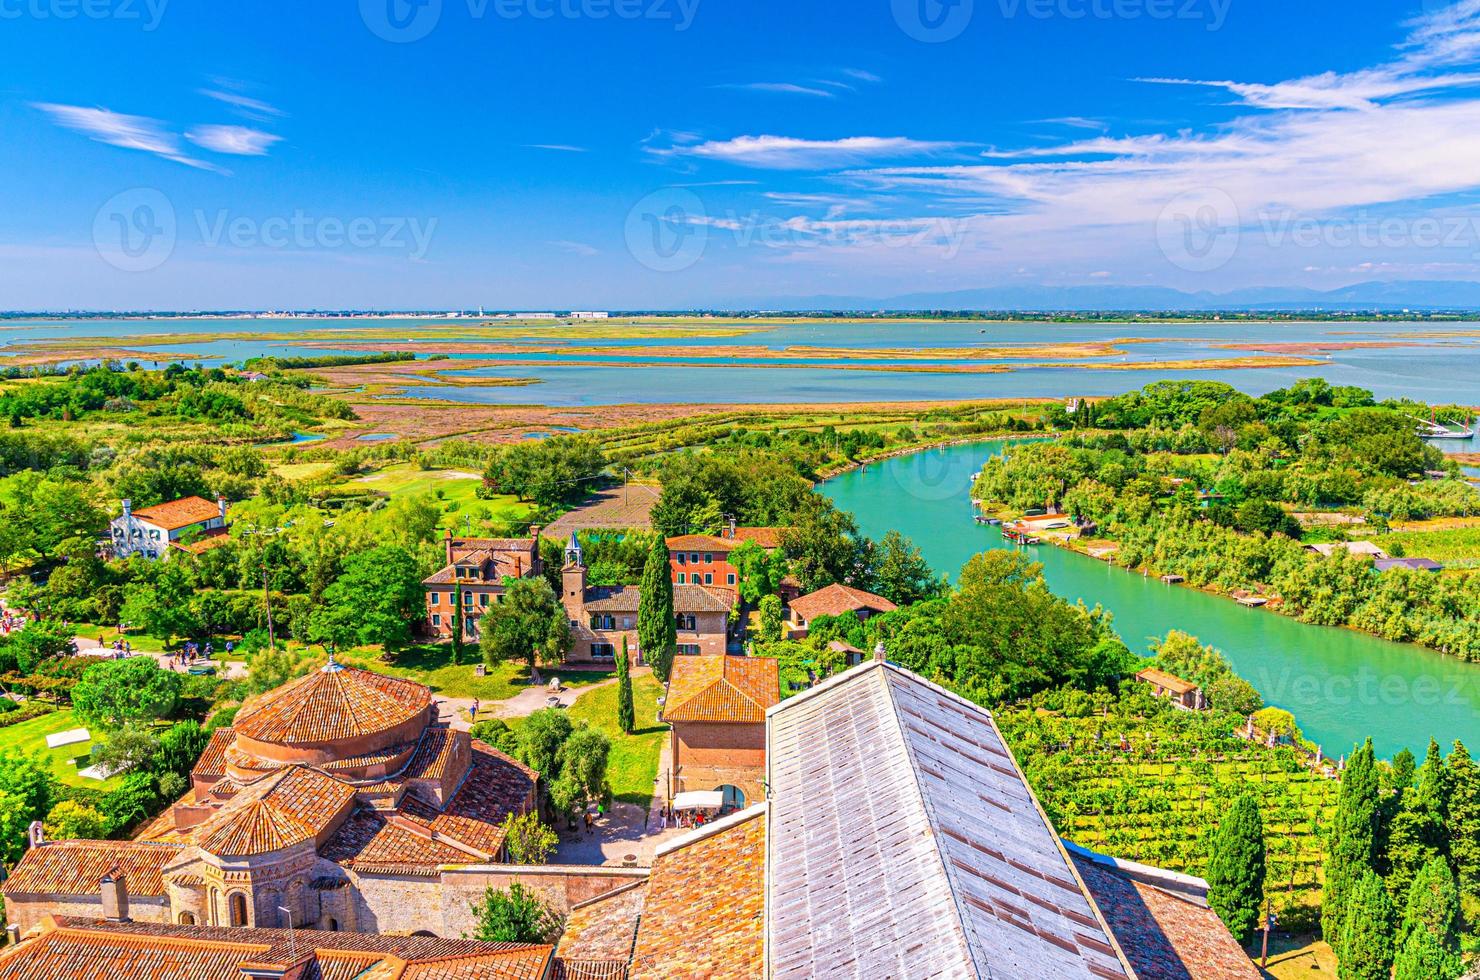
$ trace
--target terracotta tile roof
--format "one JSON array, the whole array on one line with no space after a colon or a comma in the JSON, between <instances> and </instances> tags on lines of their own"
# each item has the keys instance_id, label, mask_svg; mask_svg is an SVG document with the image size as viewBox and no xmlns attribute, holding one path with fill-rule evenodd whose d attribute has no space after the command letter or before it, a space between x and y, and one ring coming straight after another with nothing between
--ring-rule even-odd
<instances>
[{"instance_id":1,"label":"terracotta tile roof","mask_svg":"<svg viewBox=\"0 0 1480 980\"><path fill-rule=\"evenodd\" d=\"M1156 669L1144 669L1136 675L1138 679L1178 694L1185 694L1197 690L1197 685L1193 683Z\"/></svg>"},{"instance_id":2,"label":"terracotta tile roof","mask_svg":"<svg viewBox=\"0 0 1480 980\"><path fill-rule=\"evenodd\" d=\"M230 543L229 532L224 528L218 528L208 532L201 538L191 543L171 542L171 547L182 552L193 555L199 555L210 550Z\"/></svg>"},{"instance_id":3,"label":"terracotta tile roof","mask_svg":"<svg viewBox=\"0 0 1480 980\"><path fill-rule=\"evenodd\" d=\"M729 552L738 546L738 541L707 535L683 535L665 538L665 542L669 552Z\"/></svg>"},{"instance_id":4,"label":"terracotta tile roof","mask_svg":"<svg viewBox=\"0 0 1480 980\"><path fill-rule=\"evenodd\" d=\"M192 771L192 776L208 778L224 776L226 770L225 751L235 742L235 730L230 727L223 727L215 730Z\"/></svg>"},{"instance_id":5,"label":"terracotta tile roof","mask_svg":"<svg viewBox=\"0 0 1480 980\"><path fill-rule=\"evenodd\" d=\"M526 551L513 552L476 551L460 557L422 581L427 585L444 585L459 581L488 585L499 585L506 578L520 578L530 575L532 559ZM460 566L477 565L471 577L465 573L459 576Z\"/></svg>"},{"instance_id":6,"label":"terracotta tile roof","mask_svg":"<svg viewBox=\"0 0 1480 980\"><path fill-rule=\"evenodd\" d=\"M639 925L630 976L633 980L751 980L764 976L766 822L759 806L713 827L710 832L679 839L679 846L658 855L652 869L645 906Z\"/></svg>"},{"instance_id":7,"label":"terracotta tile roof","mask_svg":"<svg viewBox=\"0 0 1480 980\"><path fill-rule=\"evenodd\" d=\"M416 751L404 773L404 779L442 779L448 772L450 767L459 754L460 743L470 737L465 734L448 728L429 727L423 734Z\"/></svg>"},{"instance_id":8,"label":"terracotta tile roof","mask_svg":"<svg viewBox=\"0 0 1480 980\"><path fill-rule=\"evenodd\" d=\"M625 966L632 954L639 919L645 906L648 882L642 880L607 893L595 899L572 906L557 948L561 957L596 962L616 961Z\"/></svg>"},{"instance_id":9,"label":"terracotta tile roof","mask_svg":"<svg viewBox=\"0 0 1480 980\"><path fill-rule=\"evenodd\" d=\"M162 870L181 855L184 845L122 841L69 840L50 842L27 850L0 889L6 896L51 894L68 896L99 895L100 880L115 869L125 874L130 895L141 897L159 897L165 894Z\"/></svg>"},{"instance_id":10,"label":"terracotta tile roof","mask_svg":"<svg viewBox=\"0 0 1480 980\"><path fill-rule=\"evenodd\" d=\"M678 584L673 586L675 613L722 612L728 613L735 603L734 592L701 585ZM589 612L638 612L640 604L640 588L636 586L599 586L588 589L584 606Z\"/></svg>"},{"instance_id":11,"label":"terracotta tile roof","mask_svg":"<svg viewBox=\"0 0 1480 980\"><path fill-rule=\"evenodd\" d=\"M194 834L197 845L210 854L225 857L243 857L274 852L314 839L324 832L344 813L356 796L354 788L307 767L295 766L262 779L248 787L219 813L205 822Z\"/></svg>"},{"instance_id":12,"label":"terracotta tile roof","mask_svg":"<svg viewBox=\"0 0 1480 980\"><path fill-rule=\"evenodd\" d=\"M431 702L431 689L414 681L378 674L356 668L321 669L248 702L234 720L235 732L258 741L296 744L329 742L387 731L404 723L427 709Z\"/></svg>"},{"instance_id":13,"label":"terracotta tile roof","mask_svg":"<svg viewBox=\"0 0 1480 980\"><path fill-rule=\"evenodd\" d=\"M852 978L866 976L1122 978L1132 973L986 710L892 665L870 661L776 706L768 716L767 760L769 861L766 886L767 944L771 974L776 980Z\"/></svg>"},{"instance_id":14,"label":"terracotta tile roof","mask_svg":"<svg viewBox=\"0 0 1480 980\"><path fill-rule=\"evenodd\" d=\"M778 662L773 658L721 655L677 656L673 664L662 717L667 722L698 722L765 723L767 709L780 701Z\"/></svg>"},{"instance_id":15,"label":"terracotta tile roof","mask_svg":"<svg viewBox=\"0 0 1480 980\"><path fill-rule=\"evenodd\" d=\"M1074 862L1140 980L1258 980L1259 972L1212 910L1145 882L1138 881L1100 863L1075 855Z\"/></svg>"},{"instance_id":16,"label":"terracotta tile roof","mask_svg":"<svg viewBox=\"0 0 1480 980\"><path fill-rule=\"evenodd\" d=\"M182 499L132 511L134 517L168 530L175 530L220 517L220 509L217 503L198 496L189 496Z\"/></svg>"},{"instance_id":17,"label":"terracotta tile roof","mask_svg":"<svg viewBox=\"0 0 1480 980\"><path fill-rule=\"evenodd\" d=\"M785 529L778 527L736 527L734 535L734 539L741 542L750 541L762 548L768 550L773 550L781 546L781 535Z\"/></svg>"},{"instance_id":18,"label":"terracotta tile roof","mask_svg":"<svg viewBox=\"0 0 1480 980\"><path fill-rule=\"evenodd\" d=\"M115 980L119 977L146 977L150 980L241 980L243 963L274 964L285 970L286 980L541 980L552 960L549 946L366 934L157 925L64 918L46 923L42 935L0 952L0 980Z\"/></svg>"},{"instance_id":19,"label":"terracotta tile roof","mask_svg":"<svg viewBox=\"0 0 1480 980\"><path fill-rule=\"evenodd\" d=\"M557 957L549 980L628 980L628 966L627 961L574 960Z\"/></svg>"},{"instance_id":20,"label":"terracotta tile roof","mask_svg":"<svg viewBox=\"0 0 1480 980\"><path fill-rule=\"evenodd\" d=\"M801 616L808 622L820 615L836 616L848 611L870 610L876 612L890 612L898 607L885 598L861 590L839 584L833 584L793 600L789 606L793 613Z\"/></svg>"},{"instance_id":21,"label":"terracotta tile roof","mask_svg":"<svg viewBox=\"0 0 1480 980\"><path fill-rule=\"evenodd\" d=\"M448 844L432 839L427 832L414 833L403 824L390 822L386 816L366 807L360 807L326 844L320 854L325 858L362 873L403 874L434 874L441 865L471 863L477 860L473 856Z\"/></svg>"}]
</instances>

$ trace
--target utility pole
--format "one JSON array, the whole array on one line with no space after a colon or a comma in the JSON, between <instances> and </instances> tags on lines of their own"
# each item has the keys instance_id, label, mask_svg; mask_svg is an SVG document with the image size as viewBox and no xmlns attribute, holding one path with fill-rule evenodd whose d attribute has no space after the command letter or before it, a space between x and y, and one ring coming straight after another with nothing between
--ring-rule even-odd
<instances>
[{"instance_id":1,"label":"utility pole","mask_svg":"<svg viewBox=\"0 0 1480 980\"><path fill-rule=\"evenodd\" d=\"M270 651L275 653L275 639L270 598L270 592L268 586L268 578L265 555L264 551L262 571L264 602L266 612Z\"/></svg>"},{"instance_id":2,"label":"utility pole","mask_svg":"<svg viewBox=\"0 0 1480 980\"><path fill-rule=\"evenodd\" d=\"M1270 933L1276 921L1276 917L1270 907L1270 901L1267 895L1266 900L1266 911L1263 934L1261 957L1261 970L1267 969L1268 961L1268 949Z\"/></svg>"}]
</instances>

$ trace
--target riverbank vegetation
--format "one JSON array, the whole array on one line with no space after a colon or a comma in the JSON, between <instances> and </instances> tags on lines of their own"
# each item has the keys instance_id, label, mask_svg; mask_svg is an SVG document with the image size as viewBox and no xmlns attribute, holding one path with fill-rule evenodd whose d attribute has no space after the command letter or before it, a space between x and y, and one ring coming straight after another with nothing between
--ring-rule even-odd
<instances>
[{"instance_id":1,"label":"riverbank vegetation","mask_svg":"<svg viewBox=\"0 0 1480 980\"><path fill-rule=\"evenodd\" d=\"M1392 402L1376 405L1368 392L1307 381L1256 399L1210 382L1165 382L1097 404L1083 403L1069 423L1080 428L1051 444L1024 445L986 463L972 493L985 507L1009 513L1048 508L1074 519L1064 541L1092 549L1122 567L1182 577L1193 586L1262 601L1307 623L1352 627L1393 640L1415 642L1470 660L1480 659L1480 580L1468 568L1452 568L1441 574L1399 566L1377 573L1370 555L1351 553L1348 541L1362 541L1393 556L1427 557L1422 530L1389 539L1383 532L1395 523L1480 514L1480 493L1419 436L1415 416L1428 417L1429 407ZM1343 521L1300 523L1297 512L1338 512ZM1440 539L1448 556L1458 557L1461 534ZM1323 555L1308 544L1332 544Z\"/></svg>"}]
</instances>

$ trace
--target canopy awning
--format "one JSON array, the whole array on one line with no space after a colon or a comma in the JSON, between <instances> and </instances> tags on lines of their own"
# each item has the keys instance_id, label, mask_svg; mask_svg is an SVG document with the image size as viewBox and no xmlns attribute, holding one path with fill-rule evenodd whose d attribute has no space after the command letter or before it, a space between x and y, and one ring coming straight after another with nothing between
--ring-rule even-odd
<instances>
[{"instance_id":1,"label":"canopy awning","mask_svg":"<svg viewBox=\"0 0 1480 980\"><path fill-rule=\"evenodd\" d=\"M672 809L676 811L702 809L720 809L723 805L723 793L719 791L690 791L677 794L674 798L672 804Z\"/></svg>"}]
</instances>

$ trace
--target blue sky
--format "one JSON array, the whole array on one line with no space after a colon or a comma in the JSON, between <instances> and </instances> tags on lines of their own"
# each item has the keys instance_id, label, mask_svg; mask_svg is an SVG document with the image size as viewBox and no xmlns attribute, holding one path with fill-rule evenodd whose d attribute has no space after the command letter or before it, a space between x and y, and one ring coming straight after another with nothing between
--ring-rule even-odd
<instances>
[{"instance_id":1,"label":"blue sky","mask_svg":"<svg viewBox=\"0 0 1480 980\"><path fill-rule=\"evenodd\" d=\"M1470 218L1480 177L1480 0L1313 0L1297 4L1247 0L802 0L343 0L331 3L177 0L0 0L0 215L0 308L663 308L821 294L871 296L1012 284L1157 285L1216 291L1255 285L1337 286L1372 279L1475 279L1480 271L1480 224Z\"/></svg>"}]
</instances>

